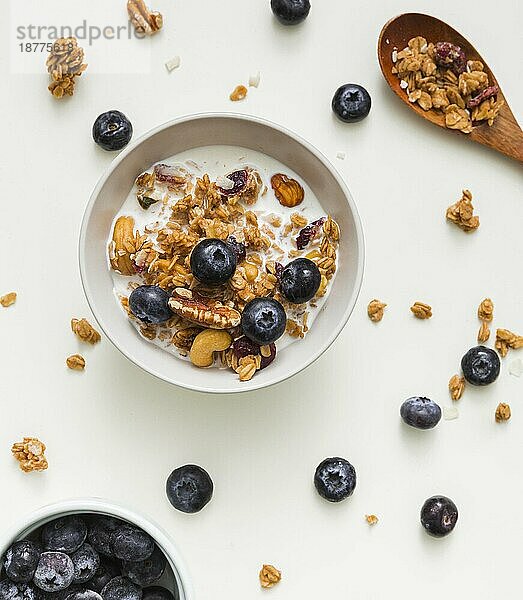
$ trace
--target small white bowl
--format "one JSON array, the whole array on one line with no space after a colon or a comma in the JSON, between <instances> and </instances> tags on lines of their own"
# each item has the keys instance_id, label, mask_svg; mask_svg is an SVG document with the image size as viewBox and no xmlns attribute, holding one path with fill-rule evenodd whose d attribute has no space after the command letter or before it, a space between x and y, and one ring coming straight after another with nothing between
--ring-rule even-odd
<instances>
[{"instance_id":1,"label":"small white bowl","mask_svg":"<svg viewBox=\"0 0 523 600\"><path fill-rule=\"evenodd\" d=\"M175 600L193 600L194 596L192 585L185 564L172 540L160 527L150 520L123 506L100 499L91 498L85 499L79 498L60 502L40 508L26 517L7 532L2 534L0 541L0 556L4 555L7 550L14 542L25 538L48 522L61 517L73 514L98 514L116 517L134 524L149 534L167 557L167 568L159 584L169 589L174 590L173 584L175 582L179 596Z\"/></svg>"},{"instance_id":2,"label":"small white bowl","mask_svg":"<svg viewBox=\"0 0 523 600\"><path fill-rule=\"evenodd\" d=\"M298 373L312 363L334 342L346 323L354 307L362 283L364 264L364 243L363 232L356 206L346 185L331 163L309 143L283 127L256 117L234 114L211 113L183 117L160 126L142 137L118 156L98 183L88 203L82 223L79 244L80 273L87 300L100 327L117 348L136 365L166 382L197 391L219 393L243 392L263 388L282 381ZM179 359L141 338L125 317L113 294L113 285L107 265L107 244L113 219L131 190L136 177L155 163L188 149L217 144L247 147L264 153L280 161L296 172L308 183L325 210L339 223L342 235L339 250L339 268L325 306L304 339L285 349L269 367L259 372L249 382L239 382L233 372L216 369L199 369L188 362Z\"/></svg>"}]
</instances>

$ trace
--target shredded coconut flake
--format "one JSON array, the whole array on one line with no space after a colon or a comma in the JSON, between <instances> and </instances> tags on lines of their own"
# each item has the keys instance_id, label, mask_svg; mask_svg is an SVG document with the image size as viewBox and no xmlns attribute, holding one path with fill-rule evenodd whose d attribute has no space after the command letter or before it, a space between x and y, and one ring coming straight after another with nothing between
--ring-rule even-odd
<instances>
[{"instance_id":1,"label":"shredded coconut flake","mask_svg":"<svg viewBox=\"0 0 523 600\"><path fill-rule=\"evenodd\" d=\"M514 376L517 377L521 377L523 374L523 360L519 358L512 361L509 366L509 373Z\"/></svg>"},{"instance_id":2,"label":"shredded coconut flake","mask_svg":"<svg viewBox=\"0 0 523 600\"><path fill-rule=\"evenodd\" d=\"M346 156L346 153L341 151L336 154L337 158L341 160L345 160Z\"/></svg>"},{"instance_id":3,"label":"shredded coconut flake","mask_svg":"<svg viewBox=\"0 0 523 600\"><path fill-rule=\"evenodd\" d=\"M218 176L216 180L216 182L217 186L223 189L228 190L233 189L235 184L235 182L227 177L222 176Z\"/></svg>"},{"instance_id":4,"label":"shredded coconut flake","mask_svg":"<svg viewBox=\"0 0 523 600\"><path fill-rule=\"evenodd\" d=\"M176 69L176 68L180 67L181 63L181 59L180 56L176 56L166 62L165 65L166 68L169 73Z\"/></svg>"},{"instance_id":5,"label":"shredded coconut flake","mask_svg":"<svg viewBox=\"0 0 523 600\"><path fill-rule=\"evenodd\" d=\"M258 88L258 87L260 83L261 75L259 71L254 75L249 76L249 86L252 87Z\"/></svg>"},{"instance_id":6,"label":"shredded coconut flake","mask_svg":"<svg viewBox=\"0 0 523 600\"><path fill-rule=\"evenodd\" d=\"M407 89L408 88L408 84L405 80L401 80L400 83L400 88L405 89Z\"/></svg>"},{"instance_id":7,"label":"shredded coconut flake","mask_svg":"<svg viewBox=\"0 0 523 600\"><path fill-rule=\"evenodd\" d=\"M453 406L446 406L444 407L443 408L443 416L445 420L453 420L458 418L459 414L457 407Z\"/></svg>"},{"instance_id":8,"label":"shredded coconut flake","mask_svg":"<svg viewBox=\"0 0 523 600\"><path fill-rule=\"evenodd\" d=\"M392 53L392 60L395 64L397 61L397 55L398 53L396 49L394 49Z\"/></svg>"}]
</instances>

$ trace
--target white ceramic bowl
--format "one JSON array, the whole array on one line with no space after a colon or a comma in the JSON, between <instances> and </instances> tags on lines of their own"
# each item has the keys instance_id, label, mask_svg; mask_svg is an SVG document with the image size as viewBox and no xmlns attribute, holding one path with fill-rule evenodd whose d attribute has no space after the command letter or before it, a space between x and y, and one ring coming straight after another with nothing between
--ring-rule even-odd
<instances>
[{"instance_id":1,"label":"white ceramic bowl","mask_svg":"<svg viewBox=\"0 0 523 600\"><path fill-rule=\"evenodd\" d=\"M345 183L330 162L313 146L293 133L275 124L259 118L235 114L201 114L180 118L160 126L138 140L119 155L98 183L88 203L82 224L79 245L80 272L86 296L95 317L104 333L127 358L148 372L168 382L197 391L221 393L242 392L266 387L291 377L311 364L332 344L345 325L354 307L362 282L364 263L364 242L362 228L356 206ZM339 251L339 269L325 306L304 339L279 353L275 362L247 382L239 382L233 373L217 369L199 369L185 361L178 360L170 354L141 338L125 317L113 294L113 285L106 263L107 241L113 219L131 190L136 177L155 163L188 149L217 144L247 147L272 156L299 174L310 186L325 210L339 223L342 235Z\"/></svg>"},{"instance_id":2,"label":"white ceramic bowl","mask_svg":"<svg viewBox=\"0 0 523 600\"><path fill-rule=\"evenodd\" d=\"M98 514L116 517L136 525L149 534L166 556L168 565L165 572L158 584L172 590L177 588L179 596L175 600L193 600L194 594L186 567L175 545L168 535L160 527L150 520L123 506L100 499L76 499L64 501L46 506L32 513L2 535L0 542L0 556L3 556L12 543L31 535L36 530L48 522L57 518L73 514ZM172 585L176 583L176 588Z\"/></svg>"}]
</instances>

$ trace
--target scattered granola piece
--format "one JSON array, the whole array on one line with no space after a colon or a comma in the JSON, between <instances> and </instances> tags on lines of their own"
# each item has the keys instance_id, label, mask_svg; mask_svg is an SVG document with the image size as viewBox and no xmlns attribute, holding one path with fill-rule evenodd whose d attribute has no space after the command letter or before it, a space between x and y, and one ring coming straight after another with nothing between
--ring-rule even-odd
<instances>
[{"instance_id":1,"label":"scattered granola piece","mask_svg":"<svg viewBox=\"0 0 523 600\"><path fill-rule=\"evenodd\" d=\"M522 374L523 376L523 359L519 358L512 361L509 366L509 373L514 376L517 377L521 377Z\"/></svg>"},{"instance_id":2,"label":"scattered granola piece","mask_svg":"<svg viewBox=\"0 0 523 600\"><path fill-rule=\"evenodd\" d=\"M477 339L479 343L483 343L487 341L489 339L490 335L490 329L487 322L483 321L479 329Z\"/></svg>"},{"instance_id":3,"label":"scattered granola piece","mask_svg":"<svg viewBox=\"0 0 523 600\"><path fill-rule=\"evenodd\" d=\"M432 307L427 304L420 302L415 302L410 309L416 318L421 319L428 319L432 317Z\"/></svg>"},{"instance_id":4,"label":"scattered granola piece","mask_svg":"<svg viewBox=\"0 0 523 600\"><path fill-rule=\"evenodd\" d=\"M281 572L271 565L264 564L259 574L259 577L262 588L270 588L280 582L281 578Z\"/></svg>"},{"instance_id":5,"label":"scattered granola piece","mask_svg":"<svg viewBox=\"0 0 523 600\"><path fill-rule=\"evenodd\" d=\"M127 5L127 9L129 17L137 32L148 35L152 35L161 29L163 25L163 16L158 12L149 10L143 0L128 0Z\"/></svg>"},{"instance_id":6,"label":"scattered granola piece","mask_svg":"<svg viewBox=\"0 0 523 600\"><path fill-rule=\"evenodd\" d=\"M475 230L480 226L479 217L473 215L472 195L470 191L465 189L462 194L462 198L447 209L446 218L466 232L470 232Z\"/></svg>"},{"instance_id":7,"label":"scattered granola piece","mask_svg":"<svg viewBox=\"0 0 523 600\"><path fill-rule=\"evenodd\" d=\"M523 347L523 336L520 336L506 329L497 329L496 334L496 339L495 346L498 351L503 358L507 355L509 349L518 349Z\"/></svg>"},{"instance_id":8,"label":"scattered granola piece","mask_svg":"<svg viewBox=\"0 0 523 600\"><path fill-rule=\"evenodd\" d=\"M451 398L455 401L460 399L463 394L465 386L465 378L456 374L450 378L448 386Z\"/></svg>"},{"instance_id":9,"label":"scattered granola piece","mask_svg":"<svg viewBox=\"0 0 523 600\"><path fill-rule=\"evenodd\" d=\"M48 469L48 463L44 454L47 446L37 439L37 438L25 437L22 442L13 444L12 449L13 456L19 461L21 470L27 473L34 471L42 471Z\"/></svg>"},{"instance_id":10,"label":"scattered granola piece","mask_svg":"<svg viewBox=\"0 0 523 600\"><path fill-rule=\"evenodd\" d=\"M365 515L365 518L368 524L372 526L378 523L379 518L375 515L371 514L372 515Z\"/></svg>"},{"instance_id":11,"label":"scattered granola piece","mask_svg":"<svg viewBox=\"0 0 523 600\"><path fill-rule=\"evenodd\" d=\"M166 70L170 73L181 66L181 60L180 56L175 56L166 62L165 64Z\"/></svg>"},{"instance_id":12,"label":"scattered granola piece","mask_svg":"<svg viewBox=\"0 0 523 600\"><path fill-rule=\"evenodd\" d=\"M387 304L383 303L380 300L374 299L368 304L367 310L368 316L370 320L374 322L378 322L382 320L384 314L384 310Z\"/></svg>"},{"instance_id":13,"label":"scattered granola piece","mask_svg":"<svg viewBox=\"0 0 523 600\"><path fill-rule=\"evenodd\" d=\"M511 418L511 410L509 405L505 403L500 403L496 409L495 414L495 418L496 422L500 422L507 421Z\"/></svg>"},{"instance_id":14,"label":"scattered granola piece","mask_svg":"<svg viewBox=\"0 0 523 600\"><path fill-rule=\"evenodd\" d=\"M453 420L458 418L459 414L457 407L453 406L444 406L443 409L443 418L446 420Z\"/></svg>"},{"instance_id":15,"label":"scattered granola piece","mask_svg":"<svg viewBox=\"0 0 523 600\"><path fill-rule=\"evenodd\" d=\"M246 98L248 92L247 88L243 85L238 85L229 96L230 100L236 102L236 101L240 101Z\"/></svg>"},{"instance_id":16,"label":"scattered granola piece","mask_svg":"<svg viewBox=\"0 0 523 600\"><path fill-rule=\"evenodd\" d=\"M254 75L249 76L249 87L253 87L258 88L260 83L261 77L261 75L259 71Z\"/></svg>"},{"instance_id":17,"label":"scattered granola piece","mask_svg":"<svg viewBox=\"0 0 523 600\"><path fill-rule=\"evenodd\" d=\"M492 300L489 298L485 298L480 304L478 308L478 318L483 321L490 322L493 320L493 312L494 306Z\"/></svg>"},{"instance_id":18,"label":"scattered granola piece","mask_svg":"<svg viewBox=\"0 0 523 600\"><path fill-rule=\"evenodd\" d=\"M0 298L0 305L5 308L9 307L15 303L17 298L17 293L15 292L11 292L1 297Z\"/></svg>"},{"instance_id":19,"label":"scattered granola piece","mask_svg":"<svg viewBox=\"0 0 523 600\"><path fill-rule=\"evenodd\" d=\"M78 354L69 356L66 360L66 363L69 369L73 370L84 371L86 363L84 358Z\"/></svg>"},{"instance_id":20,"label":"scattered granola piece","mask_svg":"<svg viewBox=\"0 0 523 600\"><path fill-rule=\"evenodd\" d=\"M101 339L99 332L95 330L93 326L84 318L79 320L80 319L73 318L71 321L71 329L81 340L91 344L97 344Z\"/></svg>"},{"instance_id":21,"label":"scattered granola piece","mask_svg":"<svg viewBox=\"0 0 523 600\"><path fill-rule=\"evenodd\" d=\"M75 78L80 76L87 69L87 64L84 64L84 50L78 45L76 37L58 39L53 43L46 62L47 69L52 78L52 81L48 88L55 98L59 99L65 96L71 96L74 94L75 82Z\"/></svg>"}]
</instances>

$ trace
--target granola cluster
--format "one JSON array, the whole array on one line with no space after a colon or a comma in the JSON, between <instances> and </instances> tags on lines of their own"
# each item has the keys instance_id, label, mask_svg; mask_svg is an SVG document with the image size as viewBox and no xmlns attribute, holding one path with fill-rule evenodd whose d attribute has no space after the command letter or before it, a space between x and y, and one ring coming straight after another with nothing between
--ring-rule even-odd
<instances>
[{"instance_id":1,"label":"granola cluster","mask_svg":"<svg viewBox=\"0 0 523 600\"><path fill-rule=\"evenodd\" d=\"M504 103L498 96L499 89L491 83L482 63L474 60L467 60L461 48L448 42L428 43L425 38L418 36L410 40L407 47L399 51L394 48L392 56L394 65L392 71L400 80L400 85L405 91L410 102L416 103L425 111L433 110L443 115L446 127L460 131L467 134L471 132L474 125L485 121L491 126Z\"/></svg>"},{"instance_id":2,"label":"granola cluster","mask_svg":"<svg viewBox=\"0 0 523 600\"><path fill-rule=\"evenodd\" d=\"M27 473L34 471L42 471L48 469L48 463L45 454L46 446L36 438L25 437L22 442L15 443L12 447L12 454L19 462L20 469Z\"/></svg>"},{"instance_id":3,"label":"granola cluster","mask_svg":"<svg viewBox=\"0 0 523 600\"><path fill-rule=\"evenodd\" d=\"M109 260L112 269L123 275L132 277L129 286L130 291L140 285L157 285L170 293L169 304L174 313L171 319L160 325L149 325L138 321L131 313L127 295L120 298L123 307L146 339L157 340L167 347L174 346L182 356L189 356L196 337L207 328L224 329L231 334L232 343L230 348L216 352L223 366L234 370L242 382L251 379L257 371L266 367L274 358L275 350L254 344L239 347L236 343L242 336L239 326L242 311L247 303L255 298L270 297L280 302L287 312L287 335L300 339L308 332L310 311L327 291L328 286L335 273L339 238L339 227L330 215L311 222L302 214L291 211L287 205L296 206L295 195L300 199L299 183L285 176L285 203L278 199L289 213L288 218L264 209L256 210L256 203L269 192L259 172L250 166L212 181L208 174L196 178L184 167L159 164L150 172L143 173L136 180L136 199L144 211L155 205L154 222L138 231L133 215L121 215L115 222L109 249ZM218 238L233 248L238 260L235 273L226 284L212 287L203 285L193 277L190 267L190 255L194 247L205 238ZM305 256L316 263L321 275L321 283L315 298L306 304L290 304L279 291L279 276L286 261ZM277 179L279 186L272 189L281 194L282 176Z\"/></svg>"},{"instance_id":4,"label":"granola cluster","mask_svg":"<svg viewBox=\"0 0 523 600\"><path fill-rule=\"evenodd\" d=\"M446 214L446 218L467 233L476 230L480 224L479 217L473 214L474 208L472 204L472 193L466 189L462 191L462 198L452 205L448 207Z\"/></svg>"},{"instance_id":5,"label":"granola cluster","mask_svg":"<svg viewBox=\"0 0 523 600\"><path fill-rule=\"evenodd\" d=\"M259 578L262 588L270 588L280 582L281 578L281 572L273 566L271 565L264 564L261 569L259 574Z\"/></svg>"},{"instance_id":6,"label":"granola cluster","mask_svg":"<svg viewBox=\"0 0 523 600\"><path fill-rule=\"evenodd\" d=\"M73 96L75 87L75 78L80 76L86 70L87 66L84 62L84 50L78 44L76 38L73 37L69 38L61 38L55 41L49 54L46 63L47 69L52 79L52 81L48 88L55 98L59 99L65 96Z\"/></svg>"},{"instance_id":7,"label":"granola cluster","mask_svg":"<svg viewBox=\"0 0 523 600\"><path fill-rule=\"evenodd\" d=\"M11 292L9 293L4 295L0 297L0 305L5 308L12 306L16 301L17 297L17 293L15 292Z\"/></svg>"}]
</instances>

